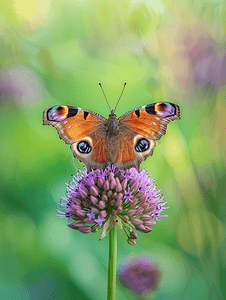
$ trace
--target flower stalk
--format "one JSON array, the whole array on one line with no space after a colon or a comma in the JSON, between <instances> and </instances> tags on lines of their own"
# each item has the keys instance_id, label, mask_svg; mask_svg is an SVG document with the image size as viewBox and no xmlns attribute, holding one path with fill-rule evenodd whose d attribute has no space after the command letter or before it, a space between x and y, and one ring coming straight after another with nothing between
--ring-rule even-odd
<instances>
[{"instance_id":1,"label":"flower stalk","mask_svg":"<svg viewBox=\"0 0 226 300\"><path fill-rule=\"evenodd\" d=\"M117 256L117 226L115 226L110 230L109 235L109 256L108 275L108 295L107 299L110 300L115 300L116 298L116 276Z\"/></svg>"}]
</instances>

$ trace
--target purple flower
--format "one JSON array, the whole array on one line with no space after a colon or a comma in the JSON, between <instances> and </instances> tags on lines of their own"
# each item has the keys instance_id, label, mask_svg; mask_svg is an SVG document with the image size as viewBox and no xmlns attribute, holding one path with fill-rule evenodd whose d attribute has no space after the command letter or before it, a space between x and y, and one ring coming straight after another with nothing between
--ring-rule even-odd
<instances>
[{"instance_id":1,"label":"purple flower","mask_svg":"<svg viewBox=\"0 0 226 300\"><path fill-rule=\"evenodd\" d=\"M87 216L90 222L92 219L95 219L95 214L91 211L90 213L87 213ZM94 221L95 221L95 220Z\"/></svg>"},{"instance_id":2,"label":"purple flower","mask_svg":"<svg viewBox=\"0 0 226 300\"><path fill-rule=\"evenodd\" d=\"M135 168L129 168L131 169L127 169L125 172L125 175L124 176L128 179L132 179L136 180L137 171L136 173L137 169Z\"/></svg>"},{"instance_id":3,"label":"purple flower","mask_svg":"<svg viewBox=\"0 0 226 300\"><path fill-rule=\"evenodd\" d=\"M109 165L104 169L91 170L88 174L86 169L79 171L77 175L73 177L72 181L67 184L67 191L66 195L62 196L60 205L61 209L58 210L60 218L72 219L73 223L69 224L68 226L83 233L95 232L102 227L103 231L100 238L103 238L119 221L126 232L128 244L136 245L137 233L133 230L137 230L146 233L153 231L150 227L154 225L165 208L163 206L165 203L161 192L150 177L146 170L138 170L135 168L124 170L118 168L113 165Z\"/></svg>"},{"instance_id":4,"label":"purple flower","mask_svg":"<svg viewBox=\"0 0 226 300\"><path fill-rule=\"evenodd\" d=\"M139 299L145 299L149 298L152 293L159 287L162 275L162 273L157 264L152 262L151 258L146 256L142 256L138 257L130 257L124 260L121 264L118 271L118 277L120 282L124 287L128 289L136 295L139 296Z\"/></svg>"},{"instance_id":5,"label":"purple flower","mask_svg":"<svg viewBox=\"0 0 226 300\"><path fill-rule=\"evenodd\" d=\"M1 69L0 74L0 86L1 102L4 98L6 102L8 100L14 99L16 103L28 106L34 103L38 103L43 96L43 85L38 77L36 73L27 67L21 65L17 65L9 68Z\"/></svg>"},{"instance_id":6,"label":"purple flower","mask_svg":"<svg viewBox=\"0 0 226 300\"><path fill-rule=\"evenodd\" d=\"M97 219L94 219L95 222L100 226L102 226L102 224L105 220L105 219L100 217L100 214Z\"/></svg>"},{"instance_id":7,"label":"purple flower","mask_svg":"<svg viewBox=\"0 0 226 300\"><path fill-rule=\"evenodd\" d=\"M117 169L115 165L111 164L109 165L104 169L104 173L107 175L109 175L111 173L115 174L115 172Z\"/></svg>"},{"instance_id":8,"label":"purple flower","mask_svg":"<svg viewBox=\"0 0 226 300\"><path fill-rule=\"evenodd\" d=\"M160 203L156 206L153 212L153 216L157 221L159 217L167 217L167 215L160 215L160 213L164 210L169 208L167 207L162 207L167 203L165 202L161 204Z\"/></svg>"},{"instance_id":9,"label":"purple flower","mask_svg":"<svg viewBox=\"0 0 226 300\"><path fill-rule=\"evenodd\" d=\"M107 175L106 172L105 173L103 169L97 169L97 171L96 169L94 175L95 173L95 176L100 178L105 179L106 175ZM92 172L94 172L95 171L91 171Z\"/></svg>"},{"instance_id":10,"label":"purple flower","mask_svg":"<svg viewBox=\"0 0 226 300\"><path fill-rule=\"evenodd\" d=\"M95 185L94 181L94 177L90 176L90 177L85 178L84 181L87 185L92 186L93 186Z\"/></svg>"},{"instance_id":11,"label":"purple flower","mask_svg":"<svg viewBox=\"0 0 226 300\"><path fill-rule=\"evenodd\" d=\"M130 187L128 187L128 191L124 190L124 199L127 201L128 200L132 202L132 198L133 198L132 192L130 192Z\"/></svg>"}]
</instances>

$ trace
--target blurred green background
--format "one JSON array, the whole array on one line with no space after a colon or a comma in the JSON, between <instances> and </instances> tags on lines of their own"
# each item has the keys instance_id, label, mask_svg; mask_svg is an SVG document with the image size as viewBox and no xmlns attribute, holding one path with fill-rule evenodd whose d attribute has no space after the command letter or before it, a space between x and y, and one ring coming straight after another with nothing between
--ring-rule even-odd
<instances>
[{"instance_id":1,"label":"blurred green background","mask_svg":"<svg viewBox=\"0 0 226 300\"><path fill-rule=\"evenodd\" d=\"M84 235L67 227L67 221L57 217L57 204L66 189L65 185L83 164L74 158L70 149L60 138L54 128L42 125L42 111L51 106L61 104L83 107L108 117L109 111L97 81L101 82L111 107L115 106L125 81L127 85L116 112L118 116L137 107L159 101L171 101L181 106L181 120L169 124L166 136L158 142L153 156L142 163L141 167L146 168L162 190L169 207L168 218L162 218L149 234L139 234L136 248L127 244L124 232L119 232L118 243L118 264L129 255L148 254L161 268L163 275L162 283L151 299L226 299L225 278L226 262L225 227L226 211L225 207L226 177L225 167L226 139L226 37L226 1L180 1L164 0L160 1L108 0L87 1L57 0L2 0L0 4L0 86L1 142L0 179L1 184L0 235L0 299L15 299L65 299L106 299L108 251L108 238L98 241L99 233ZM136 299L118 284L117 299Z\"/></svg>"}]
</instances>

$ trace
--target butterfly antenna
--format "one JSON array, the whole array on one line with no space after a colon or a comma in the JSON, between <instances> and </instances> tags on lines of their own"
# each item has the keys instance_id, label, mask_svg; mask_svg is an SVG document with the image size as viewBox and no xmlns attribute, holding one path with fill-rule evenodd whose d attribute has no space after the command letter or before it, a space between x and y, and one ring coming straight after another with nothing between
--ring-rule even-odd
<instances>
[{"instance_id":1,"label":"butterfly antenna","mask_svg":"<svg viewBox=\"0 0 226 300\"><path fill-rule=\"evenodd\" d=\"M111 112L111 109L108 101L103 90L102 86L100 82L98 82L98 83L101 88L106 101Z\"/></svg>"},{"instance_id":2,"label":"butterfly antenna","mask_svg":"<svg viewBox=\"0 0 226 300\"><path fill-rule=\"evenodd\" d=\"M125 82L123 88L123 89L117 102L115 107L114 112L115 113L117 106L119 102L124 91L125 87L127 83L128 82Z\"/></svg>"}]
</instances>

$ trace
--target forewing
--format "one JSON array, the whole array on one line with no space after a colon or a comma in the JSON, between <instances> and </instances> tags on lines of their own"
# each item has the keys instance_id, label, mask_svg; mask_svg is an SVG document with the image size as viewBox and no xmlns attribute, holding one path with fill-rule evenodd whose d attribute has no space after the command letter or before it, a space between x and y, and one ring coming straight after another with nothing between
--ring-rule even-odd
<instances>
[{"instance_id":1,"label":"forewing","mask_svg":"<svg viewBox=\"0 0 226 300\"><path fill-rule=\"evenodd\" d=\"M51 125L56 128L61 139L63 139L67 144L71 144L71 148L75 157L82 161L86 164L89 169L93 167L101 167L106 164L108 159L107 154L105 148L105 125L106 119L103 117L89 110L85 110L81 108L69 106L55 106L47 109L43 112L43 124ZM84 153L80 152L84 150Z\"/></svg>"}]
</instances>

